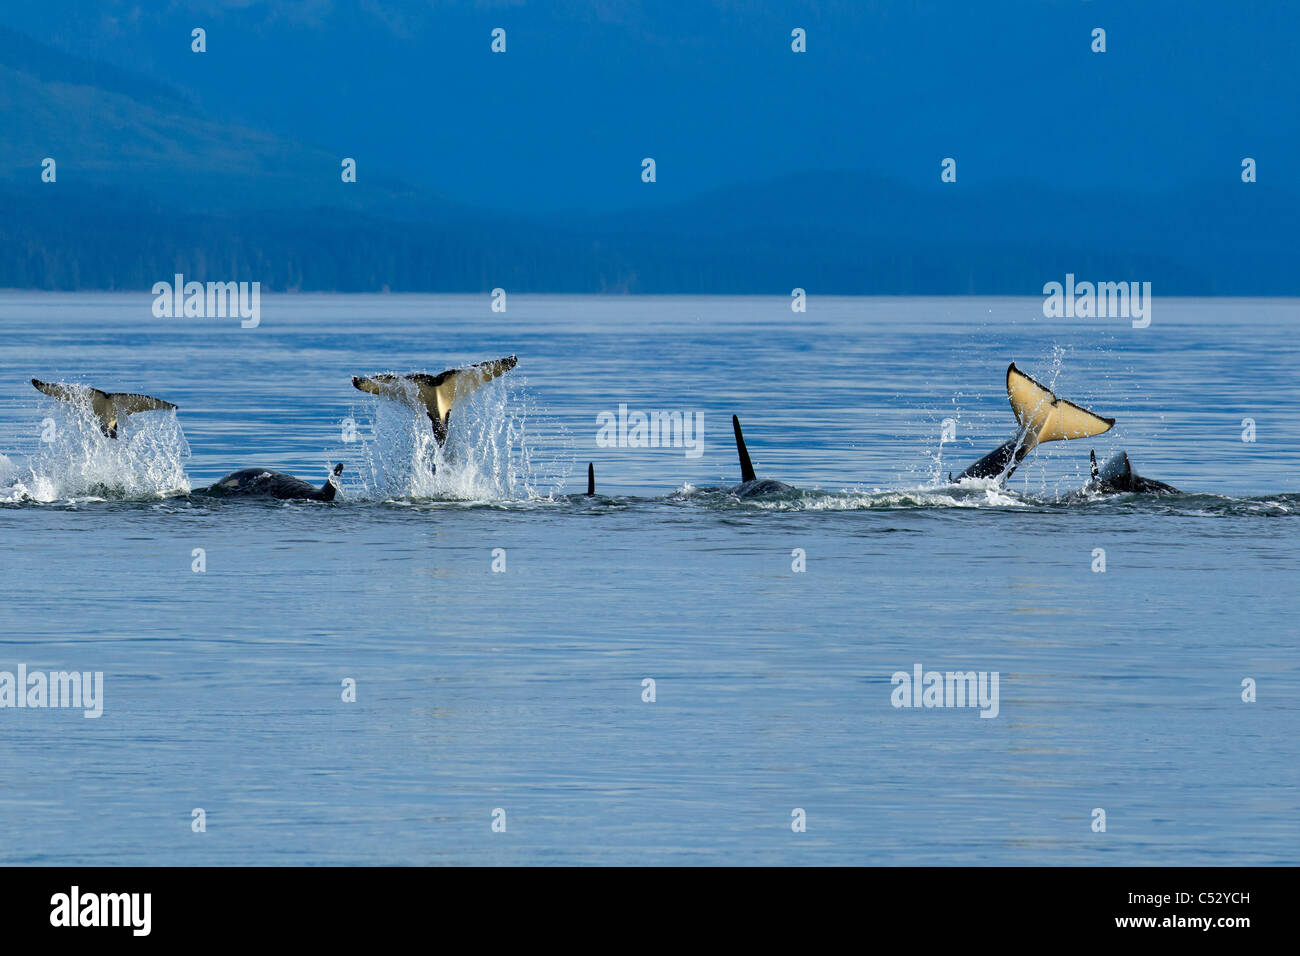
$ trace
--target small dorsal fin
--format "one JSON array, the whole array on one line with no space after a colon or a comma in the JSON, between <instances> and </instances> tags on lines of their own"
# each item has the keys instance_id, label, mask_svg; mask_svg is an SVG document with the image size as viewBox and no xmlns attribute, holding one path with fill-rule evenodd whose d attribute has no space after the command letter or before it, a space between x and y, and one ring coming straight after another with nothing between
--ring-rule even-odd
<instances>
[{"instance_id":1,"label":"small dorsal fin","mask_svg":"<svg viewBox=\"0 0 1300 956\"><path fill-rule=\"evenodd\" d=\"M733 414L733 427L741 470L741 482L750 482L756 479L754 470L743 436L740 423L737 416Z\"/></svg>"},{"instance_id":2,"label":"small dorsal fin","mask_svg":"<svg viewBox=\"0 0 1300 956\"><path fill-rule=\"evenodd\" d=\"M1099 478L1099 468L1095 454L1095 450L1090 450L1090 467L1092 480L1095 481Z\"/></svg>"},{"instance_id":3,"label":"small dorsal fin","mask_svg":"<svg viewBox=\"0 0 1300 956\"><path fill-rule=\"evenodd\" d=\"M594 463L589 462L588 471L588 479L586 496L590 497L595 496Z\"/></svg>"}]
</instances>

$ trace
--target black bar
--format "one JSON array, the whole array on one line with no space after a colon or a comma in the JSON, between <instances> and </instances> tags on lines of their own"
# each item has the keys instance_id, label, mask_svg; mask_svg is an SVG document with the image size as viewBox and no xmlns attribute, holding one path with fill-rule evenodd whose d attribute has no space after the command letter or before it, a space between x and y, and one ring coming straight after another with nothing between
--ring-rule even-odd
<instances>
[{"instance_id":1,"label":"black bar","mask_svg":"<svg viewBox=\"0 0 1300 956\"><path fill-rule=\"evenodd\" d=\"M1287 926L1296 870L1280 868L1058 868L676 869L658 868L525 870L472 868L430 870L399 868L35 868L1 870L0 914L7 943L27 939L46 943L150 939L166 944L240 942L338 945L349 940L376 942L375 933L450 943L469 930L471 946L563 924L566 938L673 945L684 940L677 927L697 920L738 940L789 935L808 942L846 931L856 940L960 943L985 946L995 942L1129 938L1142 945L1203 938L1225 947L1247 940L1258 930L1279 932ZM69 898L75 885L85 914L88 894L150 894L148 935L135 935L143 926L143 895L117 927L53 926L59 893ZM1210 928L1186 924L1209 918Z\"/></svg>"}]
</instances>

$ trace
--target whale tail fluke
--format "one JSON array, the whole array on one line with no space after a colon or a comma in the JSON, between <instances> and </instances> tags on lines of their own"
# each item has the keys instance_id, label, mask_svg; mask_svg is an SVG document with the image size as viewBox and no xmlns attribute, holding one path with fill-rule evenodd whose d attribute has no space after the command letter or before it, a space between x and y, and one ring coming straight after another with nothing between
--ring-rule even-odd
<instances>
[{"instance_id":1,"label":"whale tail fluke","mask_svg":"<svg viewBox=\"0 0 1300 956\"><path fill-rule=\"evenodd\" d=\"M1007 373L1007 391L1010 404L1030 446L1050 441L1090 437L1107 432L1115 423L1115 419L1103 417L1055 395L1052 391L1019 370L1014 362L1009 365Z\"/></svg>"},{"instance_id":2,"label":"whale tail fluke","mask_svg":"<svg viewBox=\"0 0 1300 956\"><path fill-rule=\"evenodd\" d=\"M38 390L58 400L65 401L74 401L88 390L92 392L97 391L86 387L69 386L61 383L47 383L32 377L31 383Z\"/></svg>"},{"instance_id":3,"label":"whale tail fluke","mask_svg":"<svg viewBox=\"0 0 1300 956\"><path fill-rule=\"evenodd\" d=\"M1017 435L963 471L957 478L1008 478L1023 459L1038 445L1044 442L1096 436L1107 431L1115 424L1115 419L1103 417L1064 399L1059 398L1048 388L1019 370L1013 361L1008 367L1006 381L1008 398L1019 425Z\"/></svg>"},{"instance_id":4,"label":"whale tail fluke","mask_svg":"<svg viewBox=\"0 0 1300 956\"><path fill-rule=\"evenodd\" d=\"M742 483L756 480L756 476L744 439L740 423L737 416L733 414L733 426L740 465Z\"/></svg>"},{"instance_id":5,"label":"whale tail fluke","mask_svg":"<svg viewBox=\"0 0 1300 956\"><path fill-rule=\"evenodd\" d=\"M116 438L120 419L134 413L155 410L173 410L178 407L173 403L150 396L132 393L110 393L88 386L67 385L60 383L48 383L34 378L30 381L36 389L60 401L73 402L86 401L97 420L101 430L107 437Z\"/></svg>"},{"instance_id":6,"label":"whale tail fluke","mask_svg":"<svg viewBox=\"0 0 1300 956\"><path fill-rule=\"evenodd\" d=\"M586 497L594 497L596 493L595 486L594 467L594 463L589 461L587 477L587 486Z\"/></svg>"},{"instance_id":7,"label":"whale tail fluke","mask_svg":"<svg viewBox=\"0 0 1300 956\"><path fill-rule=\"evenodd\" d=\"M511 355L500 359L446 370L436 375L417 373L402 375L386 373L369 376L354 376L352 380L354 387L367 393L387 396L419 405L426 412L439 445L445 443L452 407L462 398L513 368L517 363L517 356Z\"/></svg>"}]
</instances>

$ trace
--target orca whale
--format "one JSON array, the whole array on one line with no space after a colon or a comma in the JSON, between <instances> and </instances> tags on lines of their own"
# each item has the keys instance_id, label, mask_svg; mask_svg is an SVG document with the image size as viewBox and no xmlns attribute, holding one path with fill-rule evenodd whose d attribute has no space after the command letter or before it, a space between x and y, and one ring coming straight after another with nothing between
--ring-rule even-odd
<instances>
[{"instance_id":1,"label":"orca whale","mask_svg":"<svg viewBox=\"0 0 1300 956\"><path fill-rule=\"evenodd\" d=\"M344 467L342 463L337 463L323 485L317 488L297 478L283 473L257 468L240 470L224 477L208 488L199 489L194 493L220 497L234 496L279 499L302 499L326 502L334 500L338 489L338 478Z\"/></svg>"},{"instance_id":2,"label":"orca whale","mask_svg":"<svg viewBox=\"0 0 1300 956\"><path fill-rule=\"evenodd\" d=\"M435 375L424 373L395 374L385 373L368 376L354 376L352 382L354 387L367 393L391 397L426 413L430 421L436 441L440 447L445 443L448 431L450 415L457 401L513 368L517 363L517 356L511 355L504 358L443 371Z\"/></svg>"},{"instance_id":3,"label":"orca whale","mask_svg":"<svg viewBox=\"0 0 1300 956\"><path fill-rule=\"evenodd\" d=\"M786 493L795 490L793 486L771 479L757 479L744 439L738 417L733 414L733 428L741 471L741 483L728 489L728 493L742 498Z\"/></svg>"},{"instance_id":4,"label":"orca whale","mask_svg":"<svg viewBox=\"0 0 1300 956\"><path fill-rule=\"evenodd\" d=\"M561 496L564 499L576 503L581 499L595 499L597 495L595 482L594 463L589 462L587 469L587 481L585 491L581 492L575 492Z\"/></svg>"},{"instance_id":5,"label":"orca whale","mask_svg":"<svg viewBox=\"0 0 1300 956\"><path fill-rule=\"evenodd\" d=\"M175 404L149 396L131 393L108 393L90 386L43 382L34 378L30 380L35 388L58 400L88 406L95 417L102 433L107 437L114 439L118 438L118 424L128 415L149 410L173 410L177 408Z\"/></svg>"},{"instance_id":6,"label":"orca whale","mask_svg":"<svg viewBox=\"0 0 1300 956\"><path fill-rule=\"evenodd\" d=\"M594 467L594 463L589 461L587 471L587 480L585 492L575 492L561 496L564 499L576 503L578 499L592 499L597 497L595 482Z\"/></svg>"},{"instance_id":7,"label":"orca whale","mask_svg":"<svg viewBox=\"0 0 1300 956\"><path fill-rule=\"evenodd\" d=\"M1126 452L1121 450L1099 467L1096 458L1095 451L1090 452L1091 472L1091 481L1083 488L1084 493L1117 494L1122 493L1161 494L1180 494L1179 490L1168 484L1139 476L1133 469Z\"/></svg>"},{"instance_id":8,"label":"orca whale","mask_svg":"<svg viewBox=\"0 0 1300 956\"><path fill-rule=\"evenodd\" d=\"M1094 436L1109 431L1116 419L1103 417L1057 396L1050 390L1021 371L1012 362L1008 367L1006 379L1008 398L1019 425L1016 436L965 469L957 478L1008 478L1024 458L1038 445L1044 442Z\"/></svg>"}]
</instances>

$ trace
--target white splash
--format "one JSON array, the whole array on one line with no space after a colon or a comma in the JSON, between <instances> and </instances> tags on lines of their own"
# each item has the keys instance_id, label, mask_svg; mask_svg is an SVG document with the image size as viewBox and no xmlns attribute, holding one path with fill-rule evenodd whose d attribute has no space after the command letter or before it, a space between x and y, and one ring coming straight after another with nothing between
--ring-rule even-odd
<instances>
[{"instance_id":1,"label":"white splash","mask_svg":"<svg viewBox=\"0 0 1300 956\"><path fill-rule=\"evenodd\" d=\"M5 458L6 465L0 465L0 501L14 502L28 500L44 502L111 498L148 499L188 493L191 487L183 466L191 451L174 411L134 414L120 423L117 440L104 436L87 402L58 402L47 411L38 442L21 469Z\"/></svg>"},{"instance_id":2,"label":"white splash","mask_svg":"<svg viewBox=\"0 0 1300 956\"><path fill-rule=\"evenodd\" d=\"M368 433L363 435L359 446L344 446L341 453L354 461L353 479L345 485L345 496L353 500L438 499L489 501L530 499L561 492L573 463L550 455L539 455L532 446L534 431L553 432L546 437L564 445L568 436L555 424L537 418L523 379L497 380L458 401L451 415L446 444L439 448L426 413L407 404L382 397L374 398Z\"/></svg>"}]
</instances>

